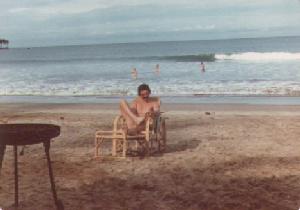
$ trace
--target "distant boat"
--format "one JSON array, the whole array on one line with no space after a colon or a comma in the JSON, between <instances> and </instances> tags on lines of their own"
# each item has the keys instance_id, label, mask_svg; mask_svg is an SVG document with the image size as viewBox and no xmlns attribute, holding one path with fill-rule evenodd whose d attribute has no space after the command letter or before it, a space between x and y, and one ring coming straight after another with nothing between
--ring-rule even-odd
<instances>
[{"instance_id":1,"label":"distant boat","mask_svg":"<svg viewBox=\"0 0 300 210\"><path fill-rule=\"evenodd\" d=\"M4 39L0 39L0 49L8 49L9 41L9 40Z\"/></svg>"}]
</instances>

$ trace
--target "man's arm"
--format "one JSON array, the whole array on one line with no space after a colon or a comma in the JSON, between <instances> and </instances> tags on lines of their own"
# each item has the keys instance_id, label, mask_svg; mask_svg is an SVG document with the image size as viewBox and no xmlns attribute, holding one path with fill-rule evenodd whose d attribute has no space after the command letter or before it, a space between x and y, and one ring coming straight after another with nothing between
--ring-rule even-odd
<instances>
[{"instance_id":1,"label":"man's arm","mask_svg":"<svg viewBox=\"0 0 300 210\"><path fill-rule=\"evenodd\" d=\"M145 114L148 116L154 118L160 115L160 105L159 101L155 101L153 102L152 100L151 107L151 108L148 113Z\"/></svg>"}]
</instances>

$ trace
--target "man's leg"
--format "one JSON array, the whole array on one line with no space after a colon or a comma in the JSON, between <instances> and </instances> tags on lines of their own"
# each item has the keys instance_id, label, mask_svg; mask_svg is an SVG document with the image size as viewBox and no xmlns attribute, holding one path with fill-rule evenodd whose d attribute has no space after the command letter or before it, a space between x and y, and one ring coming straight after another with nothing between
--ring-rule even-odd
<instances>
[{"instance_id":1,"label":"man's leg","mask_svg":"<svg viewBox=\"0 0 300 210\"><path fill-rule=\"evenodd\" d=\"M129 129L136 128L140 123L144 121L144 117L139 117L134 113L133 112L126 101L125 100L121 100L120 105L120 110L122 115L126 120L127 125Z\"/></svg>"}]
</instances>

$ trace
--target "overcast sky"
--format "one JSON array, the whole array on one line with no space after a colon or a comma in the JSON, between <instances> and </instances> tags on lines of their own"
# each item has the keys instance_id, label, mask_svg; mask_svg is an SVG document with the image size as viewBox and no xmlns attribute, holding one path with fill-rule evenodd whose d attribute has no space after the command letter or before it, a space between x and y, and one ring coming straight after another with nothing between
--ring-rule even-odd
<instances>
[{"instance_id":1,"label":"overcast sky","mask_svg":"<svg viewBox=\"0 0 300 210\"><path fill-rule=\"evenodd\" d=\"M300 0L182 0L177 3L173 0L46 0L18 0L8 1L0 0L1 11L0 16L0 38L10 39L10 47L61 45L130 42L153 41L184 40L219 39L250 37L300 35Z\"/></svg>"}]
</instances>

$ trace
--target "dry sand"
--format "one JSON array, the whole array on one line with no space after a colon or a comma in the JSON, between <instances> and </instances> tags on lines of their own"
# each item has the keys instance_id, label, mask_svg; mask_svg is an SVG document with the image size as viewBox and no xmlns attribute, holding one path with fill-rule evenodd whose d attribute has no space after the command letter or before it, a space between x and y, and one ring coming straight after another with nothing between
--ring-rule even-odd
<instances>
[{"instance_id":1,"label":"dry sand","mask_svg":"<svg viewBox=\"0 0 300 210\"><path fill-rule=\"evenodd\" d=\"M23 122L40 123L53 123L61 126L61 135L52 141L51 154L58 195L67 210L153 210L215 210L274 209L278 210L299 209L300 203L300 106L275 106L225 105L164 105L165 116L169 117L167 122L168 144L166 153L146 158L134 157L123 160L111 160L101 161L93 159L94 133L97 129L111 129L113 119L118 113L117 104L0 104L0 120L4 123L19 123ZM20 210L42 210L55 209L51 193L46 162L42 145L35 145L26 147L24 156L19 156ZM0 179L0 207L5 209L13 204L14 198L13 154L11 147L7 147Z\"/></svg>"}]
</instances>

